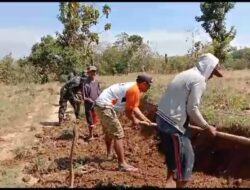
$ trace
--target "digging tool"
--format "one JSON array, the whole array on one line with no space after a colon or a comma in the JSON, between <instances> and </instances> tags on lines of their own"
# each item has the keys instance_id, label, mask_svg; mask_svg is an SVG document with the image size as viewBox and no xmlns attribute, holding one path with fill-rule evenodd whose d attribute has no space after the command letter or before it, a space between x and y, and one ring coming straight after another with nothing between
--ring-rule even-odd
<instances>
[{"instance_id":1,"label":"digging tool","mask_svg":"<svg viewBox=\"0 0 250 190\"><path fill-rule=\"evenodd\" d=\"M231 134L217 131L217 132L216 136L221 138L226 139L237 142L242 143L240 144L250 145L250 139L245 137ZM190 125L190 128L197 131L201 132L204 130L196 126Z\"/></svg>"},{"instance_id":2,"label":"digging tool","mask_svg":"<svg viewBox=\"0 0 250 190\"><path fill-rule=\"evenodd\" d=\"M250 145L250 138L245 137L231 134L223 132L217 131L217 132L216 136L221 138L233 141L246 145ZM147 122L142 121L141 120L140 125L144 126L148 126L143 128L144 132L143 133L148 136L152 135L154 131L154 128L152 128L157 126L157 124L155 123L151 123L151 127ZM194 130L199 132L203 132L204 130L201 128L193 125L189 125L190 128ZM148 130L147 131L147 132L144 131Z\"/></svg>"},{"instance_id":3,"label":"digging tool","mask_svg":"<svg viewBox=\"0 0 250 190\"><path fill-rule=\"evenodd\" d=\"M157 124L152 122L150 123L149 123L145 121L140 121L139 124L141 125L145 125L155 127L157 126Z\"/></svg>"},{"instance_id":4,"label":"digging tool","mask_svg":"<svg viewBox=\"0 0 250 190\"><path fill-rule=\"evenodd\" d=\"M141 134L146 137L149 137L155 133L155 127L158 125L155 123L149 123L145 121L140 121L139 124L141 127Z\"/></svg>"},{"instance_id":5,"label":"digging tool","mask_svg":"<svg viewBox=\"0 0 250 190\"><path fill-rule=\"evenodd\" d=\"M70 154L70 188L74 188L74 171L73 158L74 148L76 144L78 137L78 135L77 124L74 125L73 133L73 137L71 149Z\"/></svg>"}]
</instances>

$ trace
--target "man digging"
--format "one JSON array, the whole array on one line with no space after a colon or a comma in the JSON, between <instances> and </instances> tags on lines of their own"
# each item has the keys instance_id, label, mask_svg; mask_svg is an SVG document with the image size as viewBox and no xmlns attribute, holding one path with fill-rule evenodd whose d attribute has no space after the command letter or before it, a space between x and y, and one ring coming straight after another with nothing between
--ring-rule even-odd
<instances>
[{"instance_id":1,"label":"man digging","mask_svg":"<svg viewBox=\"0 0 250 190\"><path fill-rule=\"evenodd\" d=\"M59 105L60 105L58 113L59 122L59 126L61 125L64 120L64 114L67 108L67 102L69 101L72 106L73 107L76 119L80 118L79 117L81 100L82 99L81 88L82 90L82 85L85 83L86 79L85 75L84 74L81 76L76 76L71 79L72 80L67 81L65 85L63 85L60 91L60 96Z\"/></svg>"},{"instance_id":2,"label":"man digging","mask_svg":"<svg viewBox=\"0 0 250 190\"><path fill-rule=\"evenodd\" d=\"M169 84L167 89L161 98L158 104L156 120L161 143L165 156L168 170L167 179L167 185L176 185L176 187L185 187L187 183L191 178L194 161L194 154L190 139L190 128L188 127L189 121L194 124L200 127L213 136L215 136L217 132L215 128L207 123L199 111L199 107L202 95L205 90L207 81L213 77L213 76L222 77L222 74L218 71L219 67L219 60L213 54L208 53L201 56L197 64L191 69L184 71L177 75L175 77Z\"/></svg>"},{"instance_id":3,"label":"man digging","mask_svg":"<svg viewBox=\"0 0 250 190\"><path fill-rule=\"evenodd\" d=\"M140 102L141 93L147 92L152 82L152 77L145 74L137 76L136 82L130 82L114 84L104 90L96 100L96 110L101 122L105 136L105 140L107 151L107 158L111 160L113 156L111 155L112 143L114 140L114 147L118 160L118 166L119 170L124 171L138 171L138 169L128 164L125 160L123 144L124 133L123 128L118 118L116 111L124 111L127 117L132 121L132 125L136 128L142 121L150 125L155 125L142 113L138 107Z\"/></svg>"}]
</instances>

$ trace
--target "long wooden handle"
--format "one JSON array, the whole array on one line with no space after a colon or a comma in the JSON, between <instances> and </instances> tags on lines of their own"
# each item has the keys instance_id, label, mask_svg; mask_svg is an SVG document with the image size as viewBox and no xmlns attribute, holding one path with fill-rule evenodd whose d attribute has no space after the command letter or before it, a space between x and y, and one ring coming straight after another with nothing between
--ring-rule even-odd
<instances>
[{"instance_id":1,"label":"long wooden handle","mask_svg":"<svg viewBox=\"0 0 250 190\"><path fill-rule=\"evenodd\" d=\"M141 121L138 123L142 125L153 126L157 126L157 124L152 122L150 125L149 123L145 121Z\"/></svg>"},{"instance_id":2,"label":"long wooden handle","mask_svg":"<svg viewBox=\"0 0 250 190\"><path fill-rule=\"evenodd\" d=\"M74 188L74 172L73 159L74 147L75 147L78 136L77 130L77 126L75 123L73 131L73 137L71 149L70 154L70 188Z\"/></svg>"},{"instance_id":3,"label":"long wooden handle","mask_svg":"<svg viewBox=\"0 0 250 190\"><path fill-rule=\"evenodd\" d=\"M235 135L223 132L221 132L217 131L217 136L221 138L230 140L241 143L241 144L250 145L250 139L246 137ZM201 128L196 126L190 125L190 128L193 128L191 129L201 132L204 130ZM143 125L148 125L148 123L144 121L140 121L139 123ZM156 123L152 123L154 127L155 125L156 127Z\"/></svg>"},{"instance_id":4,"label":"long wooden handle","mask_svg":"<svg viewBox=\"0 0 250 190\"><path fill-rule=\"evenodd\" d=\"M217 131L217 136L221 138L230 140L241 143L241 144L250 145L250 139L245 137L231 134L223 132L221 132ZM190 125L190 129L191 128L198 131L202 132L204 130L202 129L201 128L196 126Z\"/></svg>"}]
</instances>

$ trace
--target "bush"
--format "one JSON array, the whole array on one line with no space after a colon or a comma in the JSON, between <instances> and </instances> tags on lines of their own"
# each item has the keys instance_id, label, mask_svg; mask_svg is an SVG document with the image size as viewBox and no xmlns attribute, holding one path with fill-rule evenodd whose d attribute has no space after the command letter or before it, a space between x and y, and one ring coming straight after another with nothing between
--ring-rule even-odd
<instances>
[{"instance_id":1,"label":"bush","mask_svg":"<svg viewBox=\"0 0 250 190\"><path fill-rule=\"evenodd\" d=\"M8 55L7 55L0 60L0 82L4 83L5 84L9 84L28 83L32 83L30 82L37 83L41 83L43 79L41 75L38 74L38 71L32 64L28 63L25 59L16 61L13 59L11 54L10 54Z\"/></svg>"}]
</instances>

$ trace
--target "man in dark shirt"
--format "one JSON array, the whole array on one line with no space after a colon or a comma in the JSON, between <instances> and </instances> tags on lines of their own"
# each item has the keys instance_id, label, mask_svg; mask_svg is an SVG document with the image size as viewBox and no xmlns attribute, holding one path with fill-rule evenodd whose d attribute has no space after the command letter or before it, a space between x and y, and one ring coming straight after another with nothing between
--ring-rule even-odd
<instances>
[{"instance_id":1,"label":"man in dark shirt","mask_svg":"<svg viewBox=\"0 0 250 190\"><path fill-rule=\"evenodd\" d=\"M59 121L59 125L61 125L64 119L64 114L67 108L67 102L68 100L74 109L75 115L77 120L79 117L80 109L80 105L83 98L82 99L81 89L86 80L86 76L85 78L83 74L82 76L76 76L71 79L72 80L67 81L65 85L63 85L60 91L60 95L59 106L60 104L58 115Z\"/></svg>"},{"instance_id":2,"label":"man in dark shirt","mask_svg":"<svg viewBox=\"0 0 250 190\"><path fill-rule=\"evenodd\" d=\"M93 140L94 139L93 134L93 128L97 122L97 116L94 109L94 103L100 94L100 85L98 80L96 80L96 76L97 68L94 66L90 66L88 69L88 77L84 85L83 86L84 102L85 110L85 114L88 125L89 131L89 140Z\"/></svg>"},{"instance_id":3,"label":"man in dark shirt","mask_svg":"<svg viewBox=\"0 0 250 190\"><path fill-rule=\"evenodd\" d=\"M74 70L71 72L70 73L68 77L68 80L70 80L74 78L74 77L78 75L77 74L76 70Z\"/></svg>"}]
</instances>

